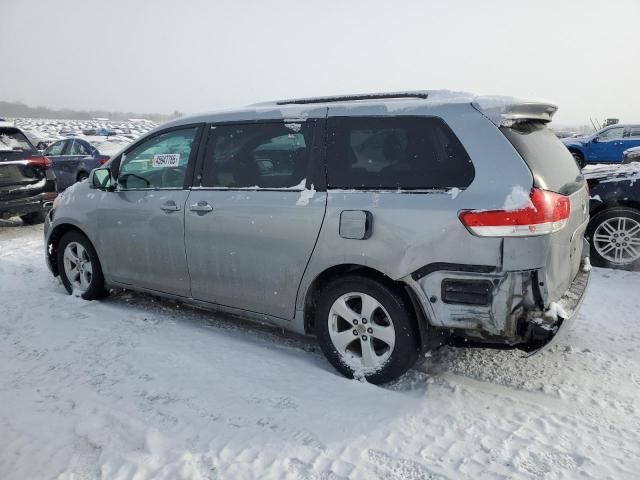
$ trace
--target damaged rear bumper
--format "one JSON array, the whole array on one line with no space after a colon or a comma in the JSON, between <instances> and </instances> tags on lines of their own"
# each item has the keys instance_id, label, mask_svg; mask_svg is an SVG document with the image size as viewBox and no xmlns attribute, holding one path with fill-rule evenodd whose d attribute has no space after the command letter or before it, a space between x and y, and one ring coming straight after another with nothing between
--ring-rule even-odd
<instances>
[{"instance_id":1,"label":"damaged rear bumper","mask_svg":"<svg viewBox=\"0 0 640 480\"><path fill-rule=\"evenodd\" d=\"M565 337L574 322L586 292L590 276L587 257L583 257L577 272L564 294L554 302L544 296L540 287L543 283L537 270L505 272L474 269L456 270L449 268L430 272L421 278L410 277L403 279L411 288L420 302L431 326L439 328L449 336L451 343L466 346L479 346L491 348L517 348L530 353L535 353L556 343Z\"/></svg>"},{"instance_id":2,"label":"damaged rear bumper","mask_svg":"<svg viewBox=\"0 0 640 480\"><path fill-rule=\"evenodd\" d=\"M582 303L585 297L590 279L591 272L590 268L581 268L572 283L570 287L560 299L556 302L560 307L561 314L557 315L557 319L552 319L551 323L545 323L545 318L543 315L540 327L548 331L547 337L541 345L530 345L530 348L525 348L532 355L539 353L560 342L566 338L575 321Z\"/></svg>"}]
</instances>

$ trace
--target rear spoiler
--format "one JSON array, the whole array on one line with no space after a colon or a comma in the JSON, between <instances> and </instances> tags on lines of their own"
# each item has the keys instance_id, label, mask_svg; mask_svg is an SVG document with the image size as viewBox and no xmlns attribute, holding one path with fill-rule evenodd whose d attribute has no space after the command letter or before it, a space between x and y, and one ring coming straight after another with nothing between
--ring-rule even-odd
<instances>
[{"instance_id":1,"label":"rear spoiler","mask_svg":"<svg viewBox=\"0 0 640 480\"><path fill-rule=\"evenodd\" d=\"M534 121L539 121L545 123L550 122L557 109L556 105L543 101L533 101L520 99L512 97L492 96L479 96L474 98L471 104L473 107L485 116L497 126L511 126L519 122Z\"/></svg>"}]
</instances>

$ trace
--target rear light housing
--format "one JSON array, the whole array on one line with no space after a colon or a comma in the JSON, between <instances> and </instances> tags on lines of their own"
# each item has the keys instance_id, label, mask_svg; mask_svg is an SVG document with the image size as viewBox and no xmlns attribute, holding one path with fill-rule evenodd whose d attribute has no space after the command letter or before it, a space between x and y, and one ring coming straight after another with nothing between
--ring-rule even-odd
<instances>
[{"instance_id":1,"label":"rear light housing","mask_svg":"<svg viewBox=\"0 0 640 480\"><path fill-rule=\"evenodd\" d=\"M533 188L530 193L530 200L528 205L516 210L499 210L481 211L467 210L459 213L459 218L468 230L475 235L485 237L514 237L543 235L558 231L565 227L570 215L570 198L554 192Z\"/></svg>"},{"instance_id":2,"label":"rear light housing","mask_svg":"<svg viewBox=\"0 0 640 480\"><path fill-rule=\"evenodd\" d=\"M104 165L108 160L109 162L110 157L109 156L101 155L98 157L98 161L99 165Z\"/></svg>"},{"instance_id":3,"label":"rear light housing","mask_svg":"<svg viewBox=\"0 0 640 480\"><path fill-rule=\"evenodd\" d=\"M27 159L27 164L31 166L44 168L48 168L52 167L52 162L48 157L44 156L33 156Z\"/></svg>"}]
</instances>

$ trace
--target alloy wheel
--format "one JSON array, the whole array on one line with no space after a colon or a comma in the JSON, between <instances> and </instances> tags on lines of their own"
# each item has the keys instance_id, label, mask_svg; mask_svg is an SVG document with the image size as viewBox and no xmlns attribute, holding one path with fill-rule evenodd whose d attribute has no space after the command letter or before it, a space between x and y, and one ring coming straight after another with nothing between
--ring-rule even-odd
<instances>
[{"instance_id":1,"label":"alloy wheel","mask_svg":"<svg viewBox=\"0 0 640 480\"><path fill-rule=\"evenodd\" d=\"M606 260L615 264L626 264L634 262L640 258L640 223L632 218L624 217L612 217L602 222L596 229L593 235L593 241L596 251Z\"/></svg>"},{"instance_id":2,"label":"alloy wheel","mask_svg":"<svg viewBox=\"0 0 640 480\"><path fill-rule=\"evenodd\" d=\"M349 292L336 299L329 312L328 320L329 332L332 343L344 362L356 371L374 371L385 364L393 352L396 336L394 325L390 316L381 303L368 294L357 292Z\"/></svg>"},{"instance_id":3,"label":"alloy wheel","mask_svg":"<svg viewBox=\"0 0 640 480\"><path fill-rule=\"evenodd\" d=\"M65 273L73 289L81 294L85 293L90 286L93 274L93 270L91 260L88 252L79 242L69 242L65 248L63 256L64 266Z\"/></svg>"}]
</instances>

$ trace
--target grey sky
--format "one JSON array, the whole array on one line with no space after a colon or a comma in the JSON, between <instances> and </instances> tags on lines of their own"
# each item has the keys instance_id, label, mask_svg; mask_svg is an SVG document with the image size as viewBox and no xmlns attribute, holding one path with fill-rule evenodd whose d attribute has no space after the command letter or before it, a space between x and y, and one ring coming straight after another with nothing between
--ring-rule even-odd
<instances>
[{"instance_id":1,"label":"grey sky","mask_svg":"<svg viewBox=\"0 0 640 480\"><path fill-rule=\"evenodd\" d=\"M557 123L587 123L589 117L617 116L624 121L640 121L640 58L638 34L640 0L581 1L563 0L348 1L148 0L0 0L0 99L53 107L167 113L176 109L186 112L211 110L284 97L395 90L445 88L487 94L530 96L552 100L560 106Z\"/></svg>"}]
</instances>

